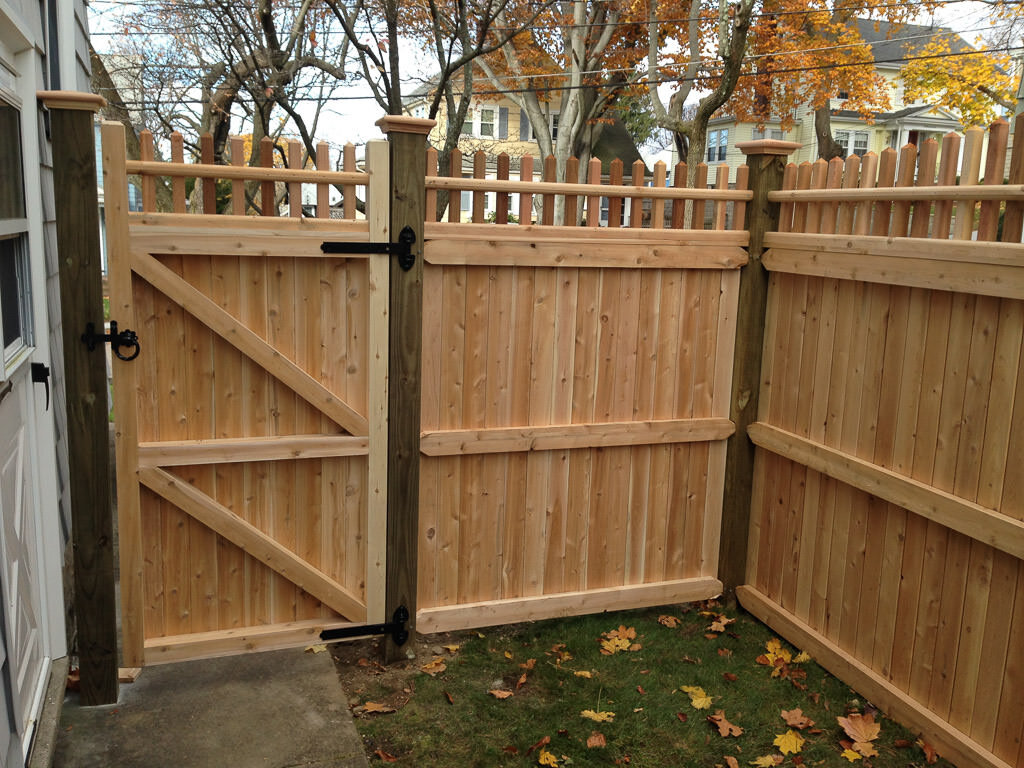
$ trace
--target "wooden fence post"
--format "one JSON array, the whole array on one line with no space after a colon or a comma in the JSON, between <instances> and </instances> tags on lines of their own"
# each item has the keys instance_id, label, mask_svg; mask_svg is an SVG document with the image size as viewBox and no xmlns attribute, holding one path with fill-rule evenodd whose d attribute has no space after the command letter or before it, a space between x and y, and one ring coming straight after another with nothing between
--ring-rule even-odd
<instances>
[{"instance_id":1,"label":"wooden fence post","mask_svg":"<svg viewBox=\"0 0 1024 768\"><path fill-rule=\"evenodd\" d=\"M778 140L739 142L736 146L746 155L753 198L747 207L747 228L749 232L749 262L741 270L733 376L730 404L730 419L736 424L736 432L728 439L721 531L721 540L718 573L726 595L731 596L736 587L744 583L745 576L754 462L754 446L747 436L747 428L757 416L767 301L768 275L761 262L765 233L778 230L779 204L768 201L768 193L781 188L787 157L802 145Z\"/></svg>"},{"instance_id":2,"label":"wooden fence post","mask_svg":"<svg viewBox=\"0 0 1024 768\"><path fill-rule=\"evenodd\" d=\"M100 342L91 352L81 338L89 322L100 335L104 328L96 159L93 115L105 102L102 98L85 93L43 92L38 95L51 114L56 220L67 417L74 580L74 608L77 619L77 641L80 671L81 704L88 706L115 703L118 697L118 672L109 449L108 390L104 343Z\"/></svg>"},{"instance_id":3,"label":"wooden fence post","mask_svg":"<svg viewBox=\"0 0 1024 768\"><path fill-rule=\"evenodd\" d=\"M391 190L389 239L396 242L404 227L409 226L415 235L412 251L415 259L410 270L391 264L389 284L388 460L385 613L389 620L398 607L404 605L409 611L411 628L415 626L417 589L419 477L420 459L420 406L422 338L423 236L425 217L425 138L436 121L388 115L376 123L388 137L390 146ZM404 651L387 639L384 645L384 661L391 662L404 657Z\"/></svg>"}]
</instances>

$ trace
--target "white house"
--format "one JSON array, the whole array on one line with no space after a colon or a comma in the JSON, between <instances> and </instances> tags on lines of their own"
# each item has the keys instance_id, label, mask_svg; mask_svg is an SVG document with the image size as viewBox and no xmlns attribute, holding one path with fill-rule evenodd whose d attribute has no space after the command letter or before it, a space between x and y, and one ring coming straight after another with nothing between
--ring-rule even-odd
<instances>
[{"instance_id":1,"label":"white house","mask_svg":"<svg viewBox=\"0 0 1024 768\"><path fill-rule=\"evenodd\" d=\"M67 656L61 565L68 543L66 419L63 395L52 162L48 116L36 97L39 91L88 90L87 22L83 0L0 0L0 175L0 322L3 340L0 367L0 553L0 765L24 766L30 749L53 660Z\"/></svg>"}]
</instances>

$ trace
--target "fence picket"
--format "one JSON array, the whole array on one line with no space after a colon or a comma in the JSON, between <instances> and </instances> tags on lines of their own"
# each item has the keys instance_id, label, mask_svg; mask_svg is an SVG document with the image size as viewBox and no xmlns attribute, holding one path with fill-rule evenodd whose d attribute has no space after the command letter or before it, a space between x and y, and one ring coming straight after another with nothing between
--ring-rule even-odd
<instances>
[{"instance_id":1,"label":"fence picket","mask_svg":"<svg viewBox=\"0 0 1024 768\"><path fill-rule=\"evenodd\" d=\"M527 192L521 192L519 196L519 215L520 223L524 225L530 225L533 220L533 196ZM533 157L529 155L525 155L520 158L520 180L526 182L533 182Z\"/></svg>"},{"instance_id":2,"label":"fence picket","mask_svg":"<svg viewBox=\"0 0 1024 768\"><path fill-rule=\"evenodd\" d=\"M1009 125L1007 121L1000 119L991 125L988 132L989 138L986 160L986 168L983 183L987 185L999 185L1003 183ZM999 216L1001 205L999 200L986 200L981 203L980 217L978 225L978 240L992 242L998 239Z\"/></svg>"},{"instance_id":3,"label":"fence picket","mask_svg":"<svg viewBox=\"0 0 1024 768\"><path fill-rule=\"evenodd\" d=\"M608 224L609 228L620 228L622 225L623 213L623 198L618 196L611 196L609 199L609 211ZM621 159L616 158L611 162L609 170L609 184L613 186L621 186L623 182L623 164Z\"/></svg>"},{"instance_id":4,"label":"fence picket","mask_svg":"<svg viewBox=\"0 0 1024 768\"><path fill-rule=\"evenodd\" d=\"M934 186L936 182L936 167L938 155L938 142L934 139L927 139L922 144L917 163L918 168L915 186L925 188ZM932 216L933 202L926 196L914 202L909 237L924 238L928 237Z\"/></svg>"}]
</instances>

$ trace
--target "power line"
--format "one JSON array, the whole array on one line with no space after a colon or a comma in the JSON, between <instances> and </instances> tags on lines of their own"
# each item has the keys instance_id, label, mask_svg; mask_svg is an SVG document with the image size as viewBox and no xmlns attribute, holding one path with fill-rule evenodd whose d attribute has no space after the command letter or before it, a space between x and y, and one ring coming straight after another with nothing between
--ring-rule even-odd
<instances>
[{"instance_id":1,"label":"power line","mask_svg":"<svg viewBox=\"0 0 1024 768\"><path fill-rule=\"evenodd\" d=\"M953 58L960 56L979 55L979 51L953 52L903 57L865 62L858 62L778 69L772 70L772 75L858 67L867 67L875 64L900 63L922 60ZM539 90L564 92L599 87L592 85L564 85L538 89L533 88L499 89L474 91L474 95L485 96L530 93ZM664 84L699 81L701 77L683 78L670 77L653 79L630 84L623 84L617 87L623 88L648 84ZM330 101L377 101L371 94L360 96L332 96ZM986 52L1001 52L1024 51L1024 46L1006 46L992 49ZM198 99L181 99L174 103L204 105L206 101ZM126 106L148 106L150 102L133 100L121 102ZM323 100L311 97L298 97L288 101L305 102L318 102ZM742 72L739 77L764 77L763 73L751 72Z\"/></svg>"}]
</instances>

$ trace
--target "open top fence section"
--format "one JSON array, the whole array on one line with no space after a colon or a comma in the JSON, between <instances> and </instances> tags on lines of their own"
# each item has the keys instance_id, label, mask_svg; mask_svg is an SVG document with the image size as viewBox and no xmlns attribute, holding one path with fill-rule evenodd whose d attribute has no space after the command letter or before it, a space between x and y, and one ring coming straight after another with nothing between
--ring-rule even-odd
<instances>
[{"instance_id":1,"label":"open top fence section","mask_svg":"<svg viewBox=\"0 0 1024 768\"><path fill-rule=\"evenodd\" d=\"M983 129L968 130L962 152L956 135L918 147L787 168L783 190L768 196L782 205L780 232L767 234L764 264L771 272L759 417L748 433L758 448L749 543L748 585L738 590L743 604L813 654L882 707L928 733L940 752L963 765L1012 766L1024 763L1021 745L1024 705L1024 505L1013 475L1024 463L1024 257L1020 243L1024 184L1024 142L1018 138L1004 185L1008 125L1000 120L989 131L986 168L981 168Z\"/></svg>"}]
</instances>

